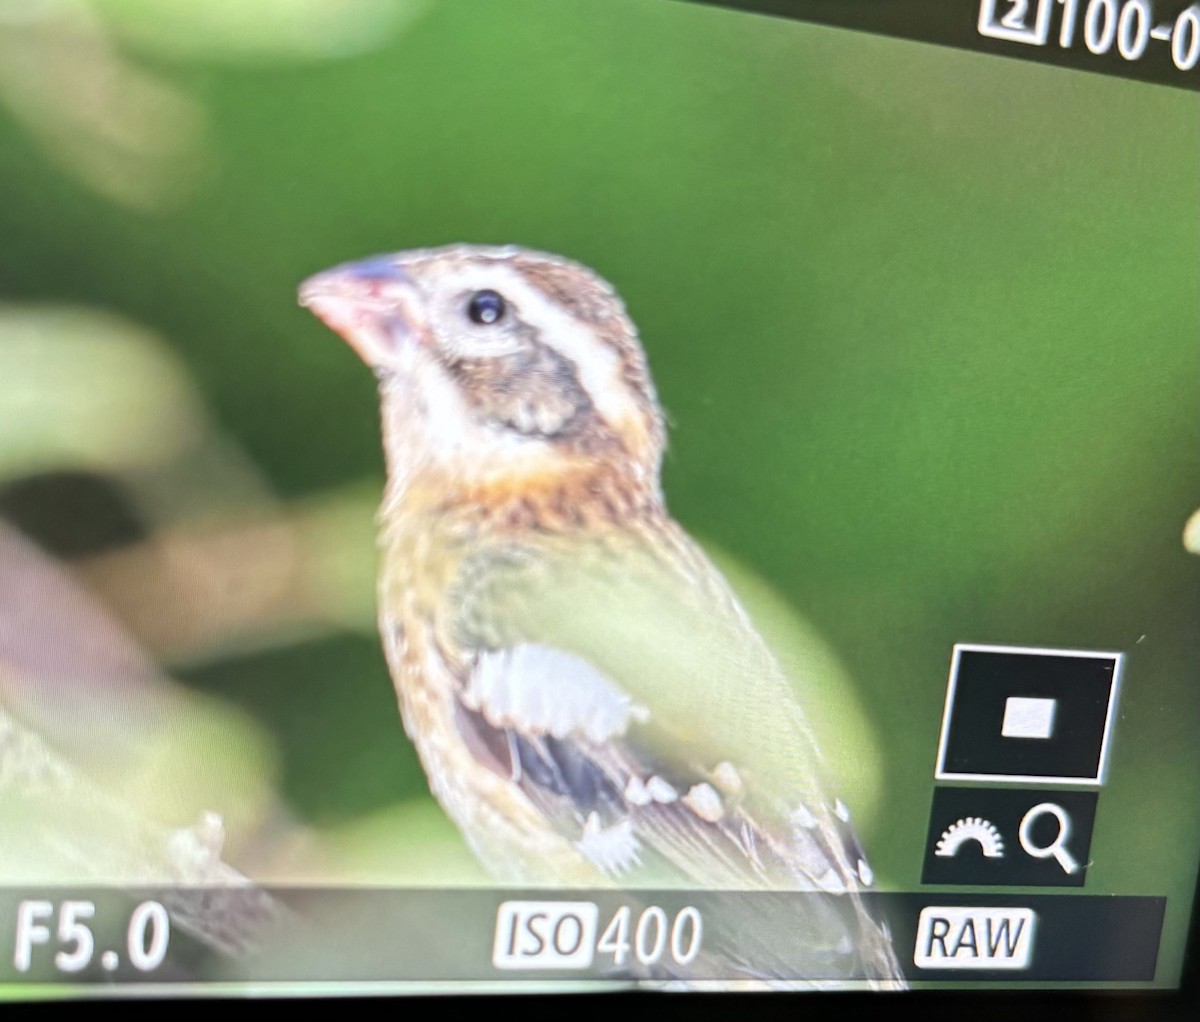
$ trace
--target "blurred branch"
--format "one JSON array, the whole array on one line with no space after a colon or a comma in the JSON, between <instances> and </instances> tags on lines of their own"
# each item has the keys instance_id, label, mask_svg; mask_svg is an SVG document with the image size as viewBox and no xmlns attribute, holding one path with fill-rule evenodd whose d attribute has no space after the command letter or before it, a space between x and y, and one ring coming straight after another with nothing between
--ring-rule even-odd
<instances>
[{"instance_id":1,"label":"blurred branch","mask_svg":"<svg viewBox=\"0 0 1200 1022\"><path fill-rule=\"evenodd\" d=\"M131 808L80 776L31 732L22 727L0 708L0 795L6 810L0 829L0 856L10 865L16 856L4 853L6 845L20 846L20 859L35 864L38 879L58 874L76 884L95 882L145 886L231 888L227 891L191 893L185 889L163 895L175 923L208 945L226 954L239 954L259 948L268 932L282 920L285 911L265 891L255 888L247 878L221 860L224 831L220 815L207 811L194 827L172 830L151 824ZM21 880L6 869L6 883Z\"/></svg>"},{"instance_id":2,"label":"blurred branch","mask_svg":"<svg viewBox=\"0 0 1200 1022\"><path fill-rule=\"evenodd\" d=\"M335 630L374 632L376 555L374 519L377 488L373 486L297 503L277 513L198 526L183 524L162 529L141 542L77 562L74 569L89 589L103 600L142 645L159 657L176 663L222 657L234 650L261 648Z\"/></svg>"},{"instance_id":3,"label":"blurred branch","mask_svg":"<svg viewBox=\"0 0 1200 1022\"><path fill-rule=\"evenodd\" d=\"M219 814L206 813L195 829L169 830L152 826L138 813L78 773L39 738L0 708L0 794L10 808L4 830L15 813L10 810L21 801L43 806L51 820L61 817L63 804L71 804L73 825L64 831L24 819L20 828L22 840L35 846L21 853L44 876L60 863L68 867L72 878L111 882L157 884L190 883L245 883L247 879L219 859L225 834ZM75 812L82 806L90 807L80 819Z\"/></svg>"},{"instance_id":4,"label":"blurred branch","mask_svg":"<svg viewBox=\"0 0 1200 1022\"><path fill-rule=\"evenodd\" d=\"M284 915L284 909L223 859L225 832L222 815L201 809L196 825L175 829L155 821L159 814L196 813L195 805L218 793L241 819L260 817L269 797L261 774L262 756L247 725L198 701L161 674L102 609L72 585L66 573L19 534L0 524L0 802L0 875L5 883L62 883L172 887L161 898L179 926L221 953L235 955L257 949ZM213 734L225 743L214 757ZM67 756L42 736L50 733Z\"/></svg>"},{"instance_id":5,"label":"blurred branch","mask_svg":"<svg viewBox=\"0 0 1200 1022\"><path fill-rule=\"evenodd\" d=\"M246 718L225 705L183 689L162 673L110 613L72 582L66 570L14 530L0 523L0 704L8 716L46 742L92 782L113 793L148 817L179 821L189 819L219 800L223 815L244 834L271 804L270 767L272 756L264 734ZM12 864L0 857L0 876Z\"/></svg>"}]
</instances>

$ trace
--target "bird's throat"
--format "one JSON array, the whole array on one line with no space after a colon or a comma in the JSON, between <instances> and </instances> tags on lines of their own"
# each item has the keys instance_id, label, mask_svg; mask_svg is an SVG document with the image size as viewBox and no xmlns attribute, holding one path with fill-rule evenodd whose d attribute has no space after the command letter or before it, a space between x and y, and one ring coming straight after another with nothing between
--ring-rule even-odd
<instances>
[{"instance_id":1,"label":"bird's throat","mask_svg":"<svg viewBox=\"0 0 1200 1022\"><path fill-rule=\"evenodd\" d=\"M564 464L560 461L552 465L531 465L521 471L511 470L474 473L468 477L432 465L404 475L392 471L382 513L384 523L403 521L416 528L445 527L448 523L507 531L571 532L627 524L637 519L665 513L657 483L636 479L623 467L581 463Z\"/></svg>"}]
</instances>

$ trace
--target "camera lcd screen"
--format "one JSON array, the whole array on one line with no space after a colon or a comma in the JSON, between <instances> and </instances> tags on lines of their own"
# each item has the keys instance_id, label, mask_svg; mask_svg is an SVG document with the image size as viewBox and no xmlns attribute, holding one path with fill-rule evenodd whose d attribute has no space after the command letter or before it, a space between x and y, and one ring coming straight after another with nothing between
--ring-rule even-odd
<instances>
[{"instance_id":1,"label":"camera lcd screen","mask_svg":"<svg viewBox=\"0 0 1200 1022\"><path fill-rule=\"evenodd\" d=\"M661 0L380 0L200 5L81 0L0 7L0 998L611 990L1176 989L1182 978L1200 855L1197 449L1200 7L1146 0L854 4Z\"/></svg>"}]
</instances>

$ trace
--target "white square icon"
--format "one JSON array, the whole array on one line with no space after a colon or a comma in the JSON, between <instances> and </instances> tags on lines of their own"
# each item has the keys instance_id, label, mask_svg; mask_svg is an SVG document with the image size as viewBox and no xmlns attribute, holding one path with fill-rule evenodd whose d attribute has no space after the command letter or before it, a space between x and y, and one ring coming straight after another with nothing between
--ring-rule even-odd
<instances>
[{"instance_id":1,"label":"white square icon","mask_svg":"<svg viewBox=\"0 0 1200 1022\"><path fill-rule=\"evenodd\" d=\"M956 643L953 648L935 771L936 780L987 780L1089 785L1104 784L1110 735L1124 654L1116 652Z\"/></svg>"},{"instance_id":2,"label":"white square icon","mask_svg":"<svg viewBox=\"0 0 1200 1022\"><path fill-rule=\"evenodd\" d=\"M1008 738L1049 739L1053 732L1057 703L1056 699L1011 696L1006 699L1001 729L1002 736Z\"/></svg>"}]
</instances>

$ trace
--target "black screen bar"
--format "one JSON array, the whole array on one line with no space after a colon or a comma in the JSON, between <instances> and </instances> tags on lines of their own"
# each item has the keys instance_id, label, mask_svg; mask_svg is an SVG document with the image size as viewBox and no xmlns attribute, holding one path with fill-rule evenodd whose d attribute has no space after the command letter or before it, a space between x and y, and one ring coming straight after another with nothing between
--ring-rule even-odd
<instances>
[{"instance_id":1,"label":"black screen bar","mask_svg":"<svg viewBox=\"0 0 1200 1022\"><path fill-rule=\"evenodd\" d=\"M139 890L0 890L0 984L113 984L475 982L519 980L726 980L756 978L850 982L878 977L879 951L860 954L850 941L828 939L839 916L865 946L860 916L847 898L815 892L607 891L511 891L488 889L149 889ZM939 893L867 894L864 898L876 939L886 919L899 968L908 980L1001 982L1153 982L1166 899L1156 897Z\"/></svg>"},{"instance_id":2,"label":"black screen bar","mask_svg":"<svg viewBox=\"0 0 1200 1022\"><path fill-rule=\"evenodd\" d=\"M685 0L952 47L1200 91L1200 3L1195 0Z\"/></svg>"}]
</instances>

